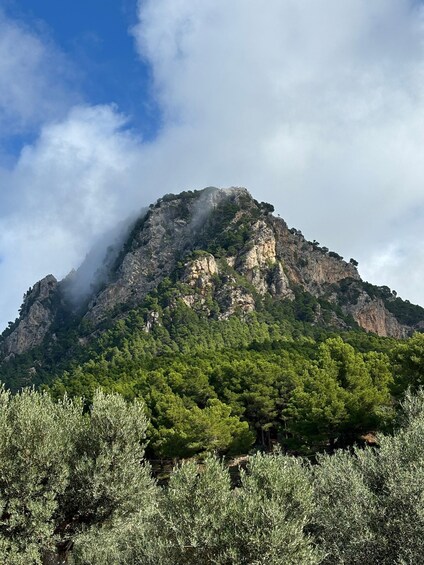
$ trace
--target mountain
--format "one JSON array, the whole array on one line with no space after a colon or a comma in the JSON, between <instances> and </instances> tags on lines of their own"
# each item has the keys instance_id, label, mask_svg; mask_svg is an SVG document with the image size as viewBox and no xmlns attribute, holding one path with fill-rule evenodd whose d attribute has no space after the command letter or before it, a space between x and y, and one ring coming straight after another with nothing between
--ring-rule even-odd
<instances>
[{"instance_id":1,"label":"mountain","mask_svg":"<svg viewBox=\"0 0 424 565\"><path fill-rule=\"evenodd\" d=\"M341 329L360 327L379 336L405 337L424 326L424 310L398 298L389 288L373 286L361 280L354 259L347 263L338 254L305 239L299 230L289 228L283 220L272 215L273 206L255 201L245 188L220 189L208 188L203 190L164 196L139 217L119 246L110 246L88 292L79 291L79 304L75 305L75 293L86 269L86 264L59 283L51 274L35 284L25 295L19 318L2 334L1 357L6 360L26 352L48 340L54 340L57 323L71 312L95 330L108 316L119 318L124 310L136 306L168 276L179 286L180 298L187 306L211 318L225 319L235 314L243 316L255 310L260 302L267 299L294 301L299 291L323 302L318 303L309 321ZM153 310L146 322L146 331L156 321Z\"/></svg>"},{"instance_id":2,"label":"mountain","mask_svg":"<svg viewBox=\"0 0 424 565\"><path fill-rule=\"evenodd\" d=\"M255 201L245 188L207 189L163 196L128 225L119 227L89 254L81 266L59 282L50 274L27 291L18 317L2 334L0 344L0 378L13 392L26 385L46 386L54 396L83 396L89 403L97 388L122 393L127 399L142 398L151 421L149 455L164 457L187 456L211 449L226 452L245 452L255 442L269 448L276 441L307 452L340 442L345 445L364 434L389 425L393 417L393 398L407 388L415 371L404 351L397 352L398 342L424 327L424 309L402 300L392 290L361 281L354 258L346 261L338 254L305 239L301 233L273 215L272 205ZM415 360L414 347L421 348L421 342L411 341L410 352Z\"/></svg>"}]
</instances>

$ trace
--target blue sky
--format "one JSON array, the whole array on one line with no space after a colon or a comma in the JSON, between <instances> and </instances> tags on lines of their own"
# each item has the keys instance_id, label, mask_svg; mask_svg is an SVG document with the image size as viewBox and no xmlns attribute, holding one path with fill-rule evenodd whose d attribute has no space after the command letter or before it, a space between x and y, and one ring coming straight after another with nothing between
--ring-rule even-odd
<instances>
[{"instance_id":1,"label":"blue sky","mask_svg":"<svg viewBox=\"0 0 424 565\"><path fill-rule=\"evenodd\" d=\"M406 299L424 304L424 158L424 10L416 0L266 0L141 0L73 0L0 0L0 327L15 317L26 289L48 273L61 278L80 263L94 243L110 229L165 193L210 186L246 186L257 199L272 202L280 215L306 235L341 254L358 260L360 273L371 282L388 285Z\"/></svg>"},{"instance_id":2,"label":"blue sky","mask_svg":"<svg viewBox=\"0 0 424 565\"><path fill-rule=\"evenodd\" d=\"M138 57L134 47L134 41L129 32L137 22L137 4L136 0L116 1L91 0L84 2L77 0L44 0L40 2L32 0L9 0L5 5L6 14L10 17L18 20L37 32L63 52L72 71L72 80L80 98L94 104L107 104L113 102L130 118L132 127L136 129L147 139L154 137L161 123L161 115L152 92L152 75L150 65ZM19 152L23 141L31 140L31 132L27 132L28 138L18 137L9 141L9 149L14 152Z\"/></svg>"}]
</instances>

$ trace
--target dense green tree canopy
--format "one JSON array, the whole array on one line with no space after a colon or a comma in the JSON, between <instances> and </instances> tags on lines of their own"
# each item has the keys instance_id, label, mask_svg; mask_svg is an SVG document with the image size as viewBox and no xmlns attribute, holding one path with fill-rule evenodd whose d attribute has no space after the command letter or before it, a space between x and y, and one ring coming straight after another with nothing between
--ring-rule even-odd
<instances>
[{"instance_id":1,"label":"dense green tree canopy","mask_svg":"<svg viewBox=\"0 0 424 565\"><path fill-rule=\"evenodd\" d=\"M75 565L137 565L195 565L199 563L227 565L339 564L356 565L367 563L415 565L422 562L424 533L423 501L424 479L424 391L420 388L416 394L408 393L402 403L394 434L379 435L379 448L364 447L320 455L312 465L303 459L276 453L251 455L234 484L227 466L216 456L208 455L202 460L191 459L180 463L174 469L167 484L160 487L152 480L149 467L142 463L147 422L140 402L127 403L119 396L95 392L91 409L84 414L82 401L64 399L56 403L46 394L28 390L14 396L3 390L0 394L0 563L14 565L71 563Z\"/></svg>"}]
</instances>

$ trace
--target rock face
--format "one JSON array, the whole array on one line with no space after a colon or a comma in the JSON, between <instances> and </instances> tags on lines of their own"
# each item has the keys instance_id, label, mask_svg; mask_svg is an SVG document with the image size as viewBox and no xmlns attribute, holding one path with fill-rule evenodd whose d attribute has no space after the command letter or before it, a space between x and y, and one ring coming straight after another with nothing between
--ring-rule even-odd
<instances>
[{"instance_id":1,"label":"rock face","mask_svg":"<svg viewBox=\"0 0 424 565\"><path fill-rule=\"evenodd\" d=\"M187 282L192 288L204 289L210 287L212 283L213 276L218 274L218 266L214 256L206 252L204 255L195 259L186 265L185 271L181 278L182 282Z\"/></svg>"},{"instance_id":2,"label":"rock face","mask_svg":"<svg viewBox=\"0 0 424 565\"><path fill-rule=\"evenodd\" d=\"M184 271L180 279L182 283L188 285L188 292L181 292L181 300L188 306L198 311L201 311L209 315L210 311L209 304L211 295L215 292L215 284L214 277L218 275L219 271L217 263L213 255L206 253L188 262L185 266Z\"/></svg>"},{"instance_id":3,"label":"rock face","mask_svg":"<svg viewBox=\"0 0 424 565\"><path fill-rule=\"evenodd\" d=\"M299 230L289 229L283 219L275 218L270 218L276 238L276 253L282 259L288 279L293 283L300 285L310 293L317 296L324 294L327 286L348 278L361 280L356 268L353 264L344 261L335 254L330 255L324 249L306 240Z\"/></svg>"},{"instance_id":4,"label":"rock face","mask_svg":"<svg viewBox=\"0 0 424 565\"><path fill-rule=\"evenodd\" d=\"M146 296L167 279L179 289L179 299L193 310L218 319L226 319L233 315L248 316L266 296L275 300L295 300L300 291L333 305L333 311L325 317L317 304L315 322L329 325L344 329L350 325L338 312L351 317L364 329L382 336L405 337L415 329L424 326L424 314L414 325L403 323L387 308L387 301L370 294L359 275L354 262L347 262L335 253L306 240L298 229L289 229L284 220L272 216L270 205L256 202L245 188L219 189L209 188L204 190L164 196L148 209L134 224L126 240L114 249L108 248L107 257L100 269L102 276L81 313L82 319L96 330L105 319L124 316L126 310L142 303ZM4 333L0 346L3 358L22 353L51 338L52 324L61 306L60 296L71 277L60 283L50 274L26 294L18 321ZM153 309L146 318L146 332L161 321Z\"/></svg>"},{"instance_id":5,"label":"rock face","mask_svg":"<svg viewBox=\"0 0 424 565\"><path fill-rule=\"evenodd\" d=\"M277 250L276 233L273 225L262 219L256 222L252 227L252 238L245 252L242 252L237 259L236 267L256 289L259 293L263 295L270 291L272 296L284 298L294 298L294 294L290 287L288 278L284 270L280 259L277 255Z\"/></svg>"},{"instance_id":6,"label":"rock face","mask_svg":"<svg viewBox=\"0 0 424 565\"><path fill-rule=\"evenodd\" d=\"M102 320L112 309L122 304L130 304L135 305L165 278L171 274L184 251L192 247L196 234L204 219L227 195L226 191L206 189L196 198L165 197L157 202L155 206L151 206L147 214L136 223L110 277L105 289L99 292L89 305L86 319L95 324Z\"/></svg>"},{"instance_id":7,"label":"rock face","mask_svg":"<svg viewBox=\"0 0 424 565\"><path fill-rule=\"evenodd\" d=\"M355 305L350 306L350 312L358 324L367 331L372 332L384 337L406 338L410 333L412 329L407 326L399 323L395 316L388 311L381 299L371 299L366 293L362 293Z\"/></svg>"},{"instance_id":8,"label":"rock face","mask_svg":"<svg viewBox=\"0 0 424 565\"><path fill-rule=\"evenodd\" d=\"M2 345L2 349L3 355L7 358L11 356L20 354L41 344L49 330L54 319L54 314L53 297L56 295L58 282L53 275L49 275L35 284L33 288L26 293L18 321L15 328L6 336Z\"/></svg>"}]
</instances>

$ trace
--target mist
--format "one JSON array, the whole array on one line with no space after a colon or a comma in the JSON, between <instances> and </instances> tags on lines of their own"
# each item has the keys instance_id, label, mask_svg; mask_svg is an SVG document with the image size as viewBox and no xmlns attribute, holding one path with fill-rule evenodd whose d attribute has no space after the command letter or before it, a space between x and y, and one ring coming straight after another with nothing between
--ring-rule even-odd
<instances>
[{"instance_id":1,"label":"mist","mask_svg":"<svg viewBox=\"0 0 424 565\"><path fill-rule=\"evenodd\" d=\"M147 209L143 209L138 214L117 223L118 224L95 239L90 250L81 264L76 270L73 269L65 278L62 286L68 299L75 309L85 305L113 276L113 271L116 266L116 262L122 250L124 244L137 220L146 214Z\"/></svg>"}]
</instances>

